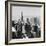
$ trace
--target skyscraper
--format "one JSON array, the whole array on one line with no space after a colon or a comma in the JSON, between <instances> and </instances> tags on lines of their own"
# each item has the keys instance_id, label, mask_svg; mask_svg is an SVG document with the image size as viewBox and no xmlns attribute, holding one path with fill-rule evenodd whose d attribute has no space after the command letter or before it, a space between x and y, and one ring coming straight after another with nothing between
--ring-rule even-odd
<instances>
[{"instance_id":1,"label":"skyscraper","mask_svg":"<svg viewBox=\"0 0 46 46\"><path fill-rule=\"evenodd\" d=\"M23 12L21 12L21 21L23 21Z\"/></svg>"}]
</instances>

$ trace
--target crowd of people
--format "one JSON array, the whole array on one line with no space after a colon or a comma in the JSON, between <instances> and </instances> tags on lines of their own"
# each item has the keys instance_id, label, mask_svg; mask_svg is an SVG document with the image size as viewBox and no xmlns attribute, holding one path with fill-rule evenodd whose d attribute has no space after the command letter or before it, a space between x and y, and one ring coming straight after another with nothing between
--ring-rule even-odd
<instances>
[{"instance_id":1,"label":"crowd of people","mask_svg":"<svg viewBox=\"0 0 46 46\"><path fill-rule=\"evenodd\" d=\"M15 32L12 32L12 38L27 38L25 37L32 38L36 38L41 36L41 32L39 27L38 27L37 23L34 23L34 25L31 24L29 20L29 18L26 19L26 24L24 21L20 21L20 18L16 24L13 20L12 22L12 26L15 30Z\"/></svg>"}]
</instances>

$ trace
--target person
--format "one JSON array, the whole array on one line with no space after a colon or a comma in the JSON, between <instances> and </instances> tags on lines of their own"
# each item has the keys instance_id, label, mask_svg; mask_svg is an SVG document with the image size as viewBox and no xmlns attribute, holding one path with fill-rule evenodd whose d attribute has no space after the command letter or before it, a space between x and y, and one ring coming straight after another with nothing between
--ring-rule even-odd
<instances>
[{"instance_id":1,"label":"person","mask_svg":"<svg viewBox=\"0 0 46 46\"><path fill-rule=\"evenodd\" d=\"M16 38L16 33L15 24L13 20L12 23L12 37L13 39Z\"/></svg>"},{"instance_id":2,"label":"person","mask_svg":"<svg viewBox=\"0 0 46 46\"><path fill-rule=\"evenodd\" d=\"M12 21L12 27L16 26L15 25L14 21Z\"/></svg>"},{"instance_id":3,"label":"person","mask_svg":"<svg viewBox=\"0 0 46 46\"><path fill-rule=\"evenodd\" d=\"M22 24L19 18L17 28L17 38L22 38Z\"/></svg>"},{"instance_id":4,"label":"person","mask_svg":"<svg viewBox=\"0 0 46 46\"><path fill-rule=\"evenodd\" d=\"M33 30L36 34L36 38L38 35L38 27L36 23L35 24L34 26L33 24L33 29L35 30Z\"/></svg>"},{"instance_id":5,"label":"person","mask_svg":"<svg viewBox=\"0 0 46 46\"><path fill-rule=\"evenodd\" d=\"M31 25L29 21L29 18L27 18L27 20L25 21L27 21L25 25L25 31L27 35L28 38L32 37L31 36Z\"/></svg>"}]
</instances>

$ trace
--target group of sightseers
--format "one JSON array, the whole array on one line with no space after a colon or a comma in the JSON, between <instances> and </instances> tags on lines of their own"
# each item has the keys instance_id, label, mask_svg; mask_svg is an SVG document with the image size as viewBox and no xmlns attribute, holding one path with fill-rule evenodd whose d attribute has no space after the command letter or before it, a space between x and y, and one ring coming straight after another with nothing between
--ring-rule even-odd
<instances>
[{"instance_id":1,"label":"group of sightseers","mask_svg":"<svg viewBox=\"0 0 46 46\"><path fill-rule=\"evenodd\" d=\"M30 24L30 22L28 18L27 19L25 24L24 21L20 21L20 18L17 23L14 23L14 21L12 21L12 27L14 27L16 31L14 32L12 32L12 38L27 38L25 37L31 38L40 37L40 33L41 35L40 30L40 29L37 24L38 23L34 23L34 25ZM23 31L24 29L24 33Z\"/></svg>"}]
</instances>

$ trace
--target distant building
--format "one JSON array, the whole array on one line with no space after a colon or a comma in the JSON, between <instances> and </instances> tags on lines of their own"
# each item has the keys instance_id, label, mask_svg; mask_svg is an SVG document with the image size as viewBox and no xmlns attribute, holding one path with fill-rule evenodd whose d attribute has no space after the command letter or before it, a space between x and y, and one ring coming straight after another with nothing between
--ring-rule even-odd
<instances>
[{"instance_id":1,"label":"distant building","mask_svg":"<svg viewBox=\"0 0 46 46\"><path fill-rule=\"evenodd\" d=\"M21 12L21 21L23 21L23 12Z\"/></svg>"}]
</instances>

